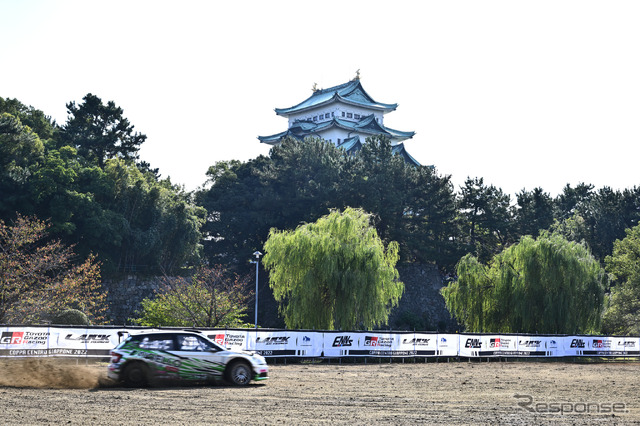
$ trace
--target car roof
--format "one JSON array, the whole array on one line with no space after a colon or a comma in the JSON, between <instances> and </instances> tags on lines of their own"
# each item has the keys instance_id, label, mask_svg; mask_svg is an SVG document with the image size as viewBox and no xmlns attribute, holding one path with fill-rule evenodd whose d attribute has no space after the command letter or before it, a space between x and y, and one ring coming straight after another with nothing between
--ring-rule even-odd
<instances>
[{"instance_id":1,"label":"car roof","mask_svg":"<svg viewBox=\"0 0 640 426\"><path fill-rule=\"evenodd\" d=\"M130 334L130 337L144 336L159 335L172 335L183 334L196 336L205 337L202 333L192 331L180 330L154 330L152 331L143 331Z\"/></svg>"}]
</instances>

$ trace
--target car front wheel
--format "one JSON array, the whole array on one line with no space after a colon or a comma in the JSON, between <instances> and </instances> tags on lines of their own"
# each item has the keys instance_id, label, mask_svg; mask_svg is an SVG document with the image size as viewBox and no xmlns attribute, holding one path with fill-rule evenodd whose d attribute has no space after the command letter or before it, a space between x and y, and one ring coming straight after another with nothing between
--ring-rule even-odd
<instances>
[{"instance_id":1,"label":"car front wheel","mask_svg":"<svg viewBox=\"0 0 640 426\"><path fill-rule=\"evenodd\" d=\"M247 363L243 361L235 361L229 368L227 376L228 381L232 384L238 386L242 386L247 385L251 381L252 377L252 371L251 366Z\"/></svg>"}]
</instances>

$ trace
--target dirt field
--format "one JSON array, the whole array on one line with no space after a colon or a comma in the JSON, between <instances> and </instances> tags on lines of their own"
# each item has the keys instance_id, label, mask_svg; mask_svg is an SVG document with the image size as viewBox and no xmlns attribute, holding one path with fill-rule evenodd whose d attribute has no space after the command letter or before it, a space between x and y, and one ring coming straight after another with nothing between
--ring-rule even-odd
<instances>
[{"instance_id":1,"label":"dirt field","mask_svg":"<svg viewBox=\"0 0 640 426\"><path fill-rule=\"evenodd\" d=\"M324 423L357 424L457 424L500 423L519 424L564 423L569 424L640 423L640 363L599 363L595 364L548 362L421 363L317 364L271 365L270 380L243 388L220 386L169 387L146 389L127 389L114 387L105 380L105 365L62 364L31 359L20 361L0 360L0 423L5 424L178 424L320 424Z\"/></svg>"}]
</instances>

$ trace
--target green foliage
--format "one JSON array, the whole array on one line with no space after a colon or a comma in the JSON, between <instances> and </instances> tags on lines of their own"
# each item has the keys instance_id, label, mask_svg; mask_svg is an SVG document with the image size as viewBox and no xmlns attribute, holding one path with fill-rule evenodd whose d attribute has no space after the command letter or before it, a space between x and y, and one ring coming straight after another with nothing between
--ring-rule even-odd
<instances>
[{"instance_id":1,"label":"green foliage","mask_svg":"<svg viewBox=\"0 0 640 426\"><path fill-rule=\"evenodd\" d=\"M404 285L398 281L398 273L395 267L398 260L398 245L394 242L389 243L386 250L375 229L370 224L371 216L361 210L348 208L342 213L334 211L313 223L302 225L293 231L281 231L272 229L264 246L265 254L263 263L270 274L270 283L275 299L279 302L287 327L294 328L339 329L372 328L387 323L390 309L397 304L404 290Z\"/></svg>"},{"instance_id":2,"label":"green foliage","mask_svg":"<svg viewBox=\"0 0 640 426\"><path fill-rule=\"evenodd\" d=\"M470 254L462 258L457 267L458 280L442 289L446 305L454 317L470 332L539 333L591 333L599 330L605 287L607 283L607 276L585 245L567 241L558 234L544 234L536 239L529 236L523 237L518 244L512 246L495 256L486 267Z\"/></svg>"},{"instance_id":3,"label":"green foliage","mask_svg":"<svg viewBox=\"0 0 640 426\"><path fill-rule=\"evenodd\" d=\"M554 220L553 214L554 206L551 196L539 187L530 192L523 190L516 195L517 205L513 212L513 219L514 225L519 235L526 235L537 236L540 230L546 230L553 224Z\"/></svg>"},{"instance_id":4,"label":"green foliage","mask_svg":"<svg viewBox=\"0 0 640 426\"><path fill-rule=\"evenodd\" d=\"M640 335L640 225L627 230L625 239L615 241L612 255L606 258L606 268L613 276L616 285L612 287L608 305L603 318L603 330L607 333L629 335Z\"/></svg>"},{"instance_id":5,"label":"green foliage","mask_svg":"<svg viewBox=\"0 0 640 426\"><path fill-rule=\"evenodd\" d=\"M105 105L99 97L89 93L83 99L83 103L77 106L75 102L67 103L67 109L70 117L63 128L62 137L64 143L78 148L78 154L91 163L103 167L107 159L112 158L137 159L139 147L146 139L145 135L133 132L134 126L124 117L122 108L116 106L114 102L109 100Z\"/></svg>"},{"instance_id":6,"label":"green foliage","mask_svg":"<svg viewBox=\"0 0 640 426\"><path fill-rule=\"evenodd\" d=\"M509 212L510 197L492 185L486 186L482 178L467 178L458 199L459 221L463 238L462 240L466 247L483 261L487 261L493 255L502 250L510 241L510 230L511 224Z\"/></svg>"},{"instance_id":7,"label":"green foliage","mask_svg":"<svg viewBox=\"0 0 640 426\"><path fill-rule=\"evenodd\" d=\"M88 94L83 105L70 104L69 109L73 115L68 121L64 132L60 132L49 119L39 111L26 107L15 100L0 101L0 136L0 220L13 221L17 213L46 218L50 224L49 233L66 244L74 244L77 251L83 258L94 252L101 260L103 273L110 276L132 271L153 274L162 270L171 273L186 265L199 262L201 251L201 228L206 216L205 210L195 205L190 195L167 179L162 181L148 165L136 165L132 161L144 136L133 133L133 128L122 115L122 110L110 102L105 105L96 97ZM28 127L22 124L21 120L34 124L48 139L42 140Z\"/></svg>"},{"instance_id":8,"label":"green foliage","mask_svg":"<svg viewBox=\"0 0 640 426\"><path fill-rule=\"evenodd\" d=\"M4 99L0 96L0 114L7 113L19 119L23 125L27 126L43 140L47 140L53 137L56 130L55 122L50 117L45 115L42 111L36 109L30 106L28 107L16 99Z\"/></svg>"},{"instance_id":9,"label":"green foliage","mask_svg":"<svg viewBox=\"0 0 640 426\"><path fill-rule=\"evenodd\" d=\"M90 325L90 322L86 314L76 309L66 309L57 313L52 317L51 324L62 325Z\"/></svg>"},{"instance_id":10,"label":"green foliage","mask_svg":"<svg viewBox=\"0 0 640 426\"><path fill-rule=\"evenodd\" d=\"M141 317L134 320L138 324L144 326L209 327L246 327L251 326L243 321L247 308L247 303L253 295L248 289L248 282L246 278L242 279L234 275L229 274L221 268L208 268L202 267L190 279L165 277L163 285L154 298L146 298L141 303Z\"/></svg>"},{"instance_id":11,"label":"green foliage","mask_svg":"<svg viewBox=\"0 0 640 426\"><path fill-rule=\"evenodd\" d=\"M313 222L333 209L343 209L348 206L374 212L376 229L384 241L398 241L401 257L406 261L418 260L454 265L458 255L451 237L454 233L455 199L449 177L439 177L432 167L415 167L405 164L401 157L393 154L389 141L381 136L368 139L361 152L351 155L328 142L312 138L301 141L288 139L272 149L270 157L259 157L246 163L236 161L218 163L209 169L208 189L198 192L196 200L210 213L204 229L208 237L205 243L208 257L222 263L242 258L264 244L271 228L291 229L304 222Z\"/></svg>"}]
</instances>

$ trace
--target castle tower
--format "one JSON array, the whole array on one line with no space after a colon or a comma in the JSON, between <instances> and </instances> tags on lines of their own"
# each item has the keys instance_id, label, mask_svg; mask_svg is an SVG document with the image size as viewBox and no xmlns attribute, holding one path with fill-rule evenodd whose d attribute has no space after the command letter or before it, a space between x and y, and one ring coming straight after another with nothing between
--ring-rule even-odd
<instances>
[{"instance_id":1,"label":"castle tower","mask_svg":"<svg viewBox=\"0 0 640 426\"><path fill-rule=\"evenodd\" d=\"M398 104L388 104L377 102L365 91L361 84L358 71L357 77L346 83L326 89L320 89L314 84L313 93L309 98L294 106L287 108L275 108L276 114L288 118L288 129L283 132L268 136L258 136L259 142L271 145L276 145L285 137L289 136L302 140L308 136L315 136L330 142L350 153L359 150L368 136L383 135L390 139L394 153L401 155L409 164L420 165L417 161L406 152L403 141L413 137L415 132L398 131L384 126L384 115L397 109Z\"/></svg>"}]
</instances>

